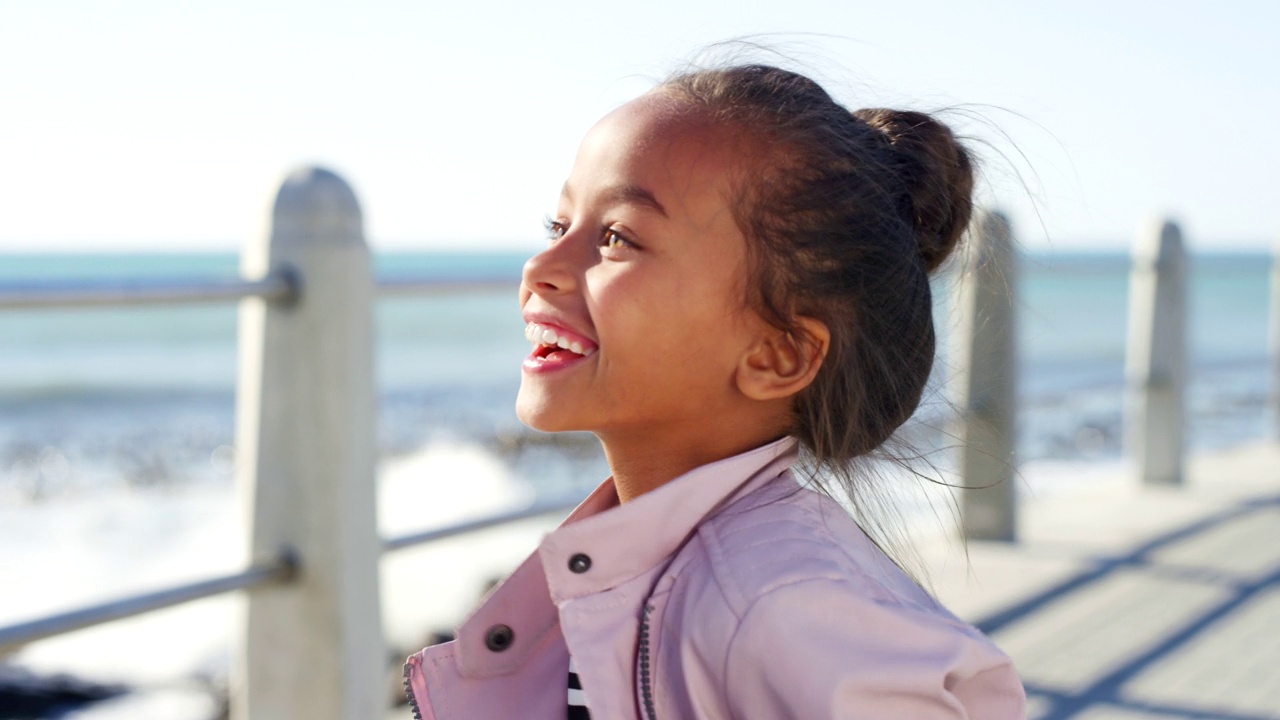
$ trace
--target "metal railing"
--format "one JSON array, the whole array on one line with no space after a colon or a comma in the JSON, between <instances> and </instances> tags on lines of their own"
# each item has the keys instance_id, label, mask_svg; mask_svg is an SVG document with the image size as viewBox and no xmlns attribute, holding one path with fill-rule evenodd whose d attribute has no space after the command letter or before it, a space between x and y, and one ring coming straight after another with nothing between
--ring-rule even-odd
<instances>
[{"instance_id":1,"label":"metal railing","mask_svg":"<svg viewBox=\"0 0 1280 720\"><path fill-rule=\"evenodd\" d=\"M34 283L8 283L0 287L0 310L14 310L103 307L192 304L236 301L248 297L256 297L275 302L289 302L296 299L300 291L299 278L286 271L277 271L256 280L138 280L111 282L89 281L61 281Z\"/></svg>"},{"instance_id":2,"label":"metal railing","mask_svg":"<svg viewBox=\"0 0 1280 720\"><path fill-rule=\"evenodd\" d=\"M466 292L484 292L488 291L514 289L518 283L510 279L494 278L443 279L423 278L391 278L377 281L376 292L384 297L449 295Z\"/></svg>"},{"instance_id":3,"label":"metal railing","mask_svg":"<svg viewBox=\"0 0 1280 720\"><path fill-rule=\"evenodd\" d=\"M138 615L239 590L249 590L275 584L287 584L297 573L296 559L289 554L283 554L280 558L254 565L240 572L217 576L150 592L128 596L0 628L0 656L31 642Z\"/></svg>"},{"instance_id":4,"label":"metal railing","mask_svg":"<svg viewBox=\"0 0 1280 720\"><path fill-rule=\"evenodd\" d=\"M286 584L298 575L300 561L295 552L284 550L277 558L254 564L240 572L212 577L144 593L132 595L0 628L0 657L29 643L82 629L232 592ZM516 522L569 511L582 500L577 494L536 500L528 506L426 530L385 538L381 544L384 554Z\"/></svg>"},{"instance_id":5,"label":"metal railing","mask_svg":"<svg viewBox=\"0 0 1280 720\"><path fill-rule=\"evenodd\" d=\"M301 278L287 270L278 270L255 280L232 279L146 280L99 281L91 280L69 281L65 280L0 284L0 311L104 307L161 306L231 302L253 297L275 302L288 303L298 300L302 291ZM397 277L377 281L375 288L377 295L387 297L417 297L511 289L518 283L508 278L419 278Z\"/></svg>"},{"instance_id":6,"label":"metal railing","mask_svg":"<svg viewBox=\"0 0 1280 720\"><path fill-rule=\"evenodd\" d=\"M538 500L523 508L490 515L445 526L384 539L382 552L387 553L490 528L556 513L562 513L573 509L582 500L581 496L571 495Z\"/></svg>"}]
</instances>

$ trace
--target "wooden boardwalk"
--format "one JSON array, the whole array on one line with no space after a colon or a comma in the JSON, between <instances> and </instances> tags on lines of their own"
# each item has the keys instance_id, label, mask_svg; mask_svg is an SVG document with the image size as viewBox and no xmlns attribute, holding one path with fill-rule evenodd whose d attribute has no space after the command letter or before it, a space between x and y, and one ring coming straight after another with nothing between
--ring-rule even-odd
<instances>
[{"instance_id":1,"label":"wooden boardwalk","mask_svg":"<svg viewBox=\"0 0 1280 720\"><path fill-rule=\"evenodd\" d=\"M1093 483L1054 495L1051 500L1025 502L1020 520L1021 540L1017 545L972 542L967 557L954 541L926 543L924 552L934 590L945 603L984 630L1014 658L1030 695L1029 717L1041 720L1280 720L1280 446L1260 444L1192 459L1186 488L1144 488L1123 479Z\"/></svg>"}]
</instances>

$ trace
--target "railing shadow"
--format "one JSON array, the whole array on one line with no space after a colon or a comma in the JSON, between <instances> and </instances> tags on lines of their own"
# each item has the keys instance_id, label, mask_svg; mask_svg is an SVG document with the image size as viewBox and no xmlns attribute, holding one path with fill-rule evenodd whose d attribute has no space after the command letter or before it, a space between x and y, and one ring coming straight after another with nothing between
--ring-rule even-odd
<instances>
[{"instance_id":1,"label":"railing shadow","mask_svg":"<svg viewBox=\"0 0 1280 720\"><path fill-rule=\"evenodd\" d=\"M1066 720L1092 709L1102 708L1141 713L1145 716L1201 720L1274 720L1276 714L1259 715L1225 710L1133 699L1124 695L1126 685L1158 662L1176 655L1263 592L1280 588L1280 565L1261 576L1245 580L1201 572L1193 573L1198 579L1226 589L1226 597L1165 634L1158 641L1081 688L1069 692L1032 680L1025 683L1028 696L1044 708L1036 715L1043 720ZM1152 538L1125 555L1100 558L1094 567L1059 582L1009 607L974 623L986 634L994 635L1022 621L1032 619L1049 605L1069 598L1124 570L1177 570L1155 560L1154 554L1214 529L1280 506L1280 495L1250 499L1224 511Z\"/></svg>"}]
</instances>

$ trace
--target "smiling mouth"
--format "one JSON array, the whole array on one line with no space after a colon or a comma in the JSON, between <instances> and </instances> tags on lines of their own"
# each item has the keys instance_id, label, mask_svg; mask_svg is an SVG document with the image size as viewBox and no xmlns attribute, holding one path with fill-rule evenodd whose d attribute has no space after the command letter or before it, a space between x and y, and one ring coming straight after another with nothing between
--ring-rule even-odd
<instances>
[{"instance_id":1,"label":"smiling mouth","mask_svg":"<svg viewBox=\"0 0 1280 720\"><path fill-rule=\"evenodd\" d=\"M589 340L582 338L562 329L540 323L528 323L525 329L525 338L536 345L531 356L540 360L561 361L582 357L588 357L596 352L597 346Z\"/></svg>"}]
</instances>

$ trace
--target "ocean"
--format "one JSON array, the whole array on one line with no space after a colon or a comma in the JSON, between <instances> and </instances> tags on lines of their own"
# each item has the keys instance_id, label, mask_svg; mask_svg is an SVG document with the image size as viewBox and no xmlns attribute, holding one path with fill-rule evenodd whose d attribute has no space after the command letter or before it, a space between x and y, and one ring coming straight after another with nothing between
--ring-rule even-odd
<instances>
[{"instance_id":1,"label":"ocean","mask_svg":"<svg viewBox=\"0 0 1280 720\"><path fill-rule=\"evenodd\" d=\"M168 484L228 474L232 454L236 320L234 304L212 306L7 312L0 314L0 490L36 498L76 489L120 484ZM379 445L384 458L408 453L441 434L506 447L522 432L512 410L521 358L528 352L514 294L524 256L510 253L422 253L379 253L375 263L379 276L511 277L512 290L432 298L384 299L376 306L377 376L380 398ZM1128 257L1120 253L1032 253L1023 258L1017 283L1020 421L1017 446L1020 462L1046 459L1087 460L1119 458L1127 310ZM1266 433L1268 258L1262 254L1201 254L1192 259L1190 303L1191 372L1189 441L1193 448L1222 447ZM0 283L85 278L234 277L238 260L231 254L0 255ZM939 294L940 372L945 372L949 314L944 280ZM568 479L539 471L535 485L557 489ZM937 402L925 404L923 414L943 412Z\"/></svg>"},{"instance_id":2,"label":"ocean","mask_svg":"<svg viewBox=\"0 0 1280 720\"><path fill-rule=\"evenodd\" d=\"M0 624L238 567L241 516L233 501L236 310L234 304L182 307L0 312L0 578ZM383 534L409 532L526 501L533 495L584 491L604 478L607 468L589 437L556 438L523 430L512 409L527 345L515 298L523 255L507 253L384 252L374 258L378 276L510 277L511 290L440 297L380 299L376 308L380 522ZM1070 480L1121 463L1129 258L1123 253L1031 253L1022 258L1015 285L1019 353L1017 458L1021 468L1058 467L1025 485L1043 496L1059 478ZM1191 257L1189 441L1192 451L1232 446L1269 434L1267 345L1269 257L1261 253L1201 253ZM9 659L14 667L153 688L135 696L159 709L123 709L119 717L209 717L219 698L217 687L190 690L191 677L225 679L234 600L228 597L34 644ZM482 591L533 546L545 522L390 557L383 565L384 624L394 649L410 650L422 644L425 631L447 627ZM34 283L81 278L235 277L238 259L232 254L29 254L0 256L0 283ZM944 426L948 411L941 388L951 319L945 276L937 285L940 356L936 382L915 421L920 428Z\"/></svg>"}]
</instances>

